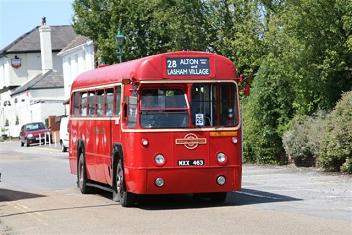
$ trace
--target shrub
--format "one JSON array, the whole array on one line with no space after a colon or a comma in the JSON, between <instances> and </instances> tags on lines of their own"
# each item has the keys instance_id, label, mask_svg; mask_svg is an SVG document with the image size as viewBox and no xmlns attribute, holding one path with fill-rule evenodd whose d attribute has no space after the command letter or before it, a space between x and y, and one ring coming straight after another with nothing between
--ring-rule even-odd
<instances>
[{"instance_id":1,"label":"shrub","mask_svg":"<svg viewBox=\"0 0 352 235\"><path fill-rule=\"evenodd\" d=\"M312 116L298 116L293 119L290 124L289 130L284 133L283 138L283 143L286 153L289 157L290 160L293 160L296 166L303 166L308 167L315 166L317 155L318 157L319 152L321 133L323 131L325 124L325 118L326 114L323 112L319 112Z\"/></svg>"},{"instance_id":2,"label":"shrub","mask_svg":"<svg viewBox=\"0 0 352 235\"><path fill-rule=\"evenodd\" d=\"M347 173L352 174L352 156L351 158L347 158L345 162L342 166L341 169L342 171Z\"/></svg>"},{"instance_id":3,"label":"shrub","mask_svg":"<svg viewBox=\"0 0 352 235\"><path fill-rule=\"evenodd\" d=\"M287 160L282 143L282 135L287 125L293 116L293 111L292 104L294 100L294 93L292 89L291 79L287 72L278 62L274 55L270 55L266 58L266 62L262 64L252 85L252 91L251 96L247 97L243 106L244 154L245 161L251 161L262 164L286 164Z\"/></svg>"},{"instance_id":4,"label":"shrub","mask_svg":"<svg viewBox=\"0 0 352 235\"><path fill-rule=\"evenodd\" d=\"M324 132L320 146L320 150L319 163L322 168L329 171L340 171L343 164L343 170L349 171L351 168L352 144L352 91L349 92L344 94L341 99L337 104L334 110L328 115L326 127Z\"/></svg>"}]
</instances>

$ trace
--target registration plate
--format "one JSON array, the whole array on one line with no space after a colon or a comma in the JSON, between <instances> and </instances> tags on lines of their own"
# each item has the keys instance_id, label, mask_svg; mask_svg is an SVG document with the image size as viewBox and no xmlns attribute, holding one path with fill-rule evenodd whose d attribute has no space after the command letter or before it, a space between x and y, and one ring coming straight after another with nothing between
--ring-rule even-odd
<instances>
[{"instance_id":1,"label":"registration plate","mask_svg":"<svg viewBox=\"0 0 352 235\"><path fill-rule=\"evenodd\" d=\"M204 160L202 159L195 159L191 160L178 160L178 166L204 166Z\"/></svg>"}]
</instances>

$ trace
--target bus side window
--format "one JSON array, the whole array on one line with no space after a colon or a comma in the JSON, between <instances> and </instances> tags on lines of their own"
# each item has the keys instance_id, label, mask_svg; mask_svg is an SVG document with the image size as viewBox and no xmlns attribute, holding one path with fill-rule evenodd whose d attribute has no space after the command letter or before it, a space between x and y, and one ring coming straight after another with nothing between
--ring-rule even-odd
<instances>
[{"instance_id":1,"label":"bus side window","mask_svg":"<svg viewBox=\"0 0 352 235\"><path fill-rule=\"evenodd\" d=\"M73 96L73 115L76 116L80 116L80 99L81 95L80 92L75 92Z\"/></svg>"},{"instance_id":2,"label":"bus side window","mask_svg":"<svg viewBox=\"0 0 352 235\"><path fill-rule=\"evenodd\" d=\"M95 114L96 106L95 97L95 93L93 92L89 92L88 99L88 116L94 116Z\"/></svg>"},{"instance_id":3,"label":"bus side window","mask_svg":"<svg viewBox=\"0 0 352 235\"><path fill-rule=\"evenodd\" d=\"M136 127L137 115L137 96L133 96L133 95L128 97L128 116L128 127L130 128L134 128Z\"/></svg>"},{"instance_id":4,"label":"bus side window","mask_svg":"<svg viewBox=\"0 0 352 235\"><path fill-rule=\"evenodd\" d=\"M220 97L222 97L222 102L220 102L220 125L223 126L232 126L237 125L237 121L236 100L236 88L234 84L221 84L220 87Z\"/></svg>"},{"instance_id":5,"label":"bus side window","mask_svg":"<svg viewBox=\"0 0 352 235\"><path fill-rule=\"evenodd\" d=\"M119 116L120 114L121 98L121 86L117 86L116 89L116 93L115 108L115 115Z\"/></svg>"},{"instance_id":6,"label":"bus side window","mask_svg":"<svg viewBox=\"0 0 352 235\"><path fill-rule=\"evenodd\" d=\"M100 90L96 92L96 96L97 108L97 116L103 116L104 114L104 99L105 93L104 95L104 90Z\"/></svg>"},{"instance_id":7,"label":"bus side window","mask_svg":"<svg viewBox=\"0 0 352 235\"><path fill-rule=\"evenodd\" d=\"M87 100L87 93L85 92L86 93L82 93L81 100L81 106L80 115L83 116L87 116L87 109L88 105Z\"/></svg>"},{"instance_id":8,"label":"bus side window","mask_svg":"<svg viewBox=\"0 0 352 235\"><path fill-rule=\"evenodd\" d=\"M105 104L106 116L112 116L113 112L113 100L114 90L112 89L107 89L106 92L106 99Z\"/></svg>"}]
</instances>

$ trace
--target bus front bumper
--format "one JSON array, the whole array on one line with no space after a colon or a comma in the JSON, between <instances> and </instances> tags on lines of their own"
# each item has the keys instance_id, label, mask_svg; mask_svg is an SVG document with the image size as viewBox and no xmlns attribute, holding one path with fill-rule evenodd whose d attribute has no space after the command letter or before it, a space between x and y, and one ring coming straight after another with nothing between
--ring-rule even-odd
<instances>
[{"instance_id":1,"label":"bus front bumper","mask_svg":"<svg viewBox=\"0 0 352 235\"><path fill-rule=\"evenodd\" d=\"M239 191L241 188L241 174L242 176L241 166L231 166L229 167L206 167L198 168L200 167L180 168L151 168L147 169L125 168L127 191L138 194L180 194L214 192L224 192ZM218 179L221 176L225 178L225 183L221 186ZM156 179L162 179L164 185L160 186L157 186Z\"/></svg>"}]
</instances>

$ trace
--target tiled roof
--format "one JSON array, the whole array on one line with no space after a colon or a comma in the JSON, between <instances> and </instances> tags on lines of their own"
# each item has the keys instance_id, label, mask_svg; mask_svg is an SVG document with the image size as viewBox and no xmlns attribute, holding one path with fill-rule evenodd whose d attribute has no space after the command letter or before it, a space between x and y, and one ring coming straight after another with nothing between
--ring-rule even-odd
<instances>
[{"instance_id":1,"label":"tiled roof","mask_svg":"<svg viewBox=\"0 0 352 235\"><path fill-rule=\"evenodd\" d=\"M65 53L64 52L79 46L90 41L91 41L91 39L85 36L79 35L77 35L68 45L61 50L59 54Z\"/></svg>"},{"instance_id":2,"label":"tiled roof","mask_svg":"<svg viewBox=\"0 0 352 235\"><path fill-rule=\"evenodd\" d=\"M26 33L21 36L0 51L0 55L11 53L18 53L40 51L40 43L39 30L39 26ZM52 50L57 51L62 49L77 36L73 29L71 25L63 25L61 26L51 26L51 32Z\"/></svg>"},{"instance_id":3,"label":"tiled roof","mask_svg":"<svg viewBox=\"0 0 352 235\"><path fill-rule=\"evenodd\" d=\"M17 88L11 93L11 96L21 93L28 90L39 89L60 88L64 88L63 75L61 72L55 72L51 70L44 74L40 74L36 76L32 79L28 81L28 82Z\"/></svg>"}]
</instances>

